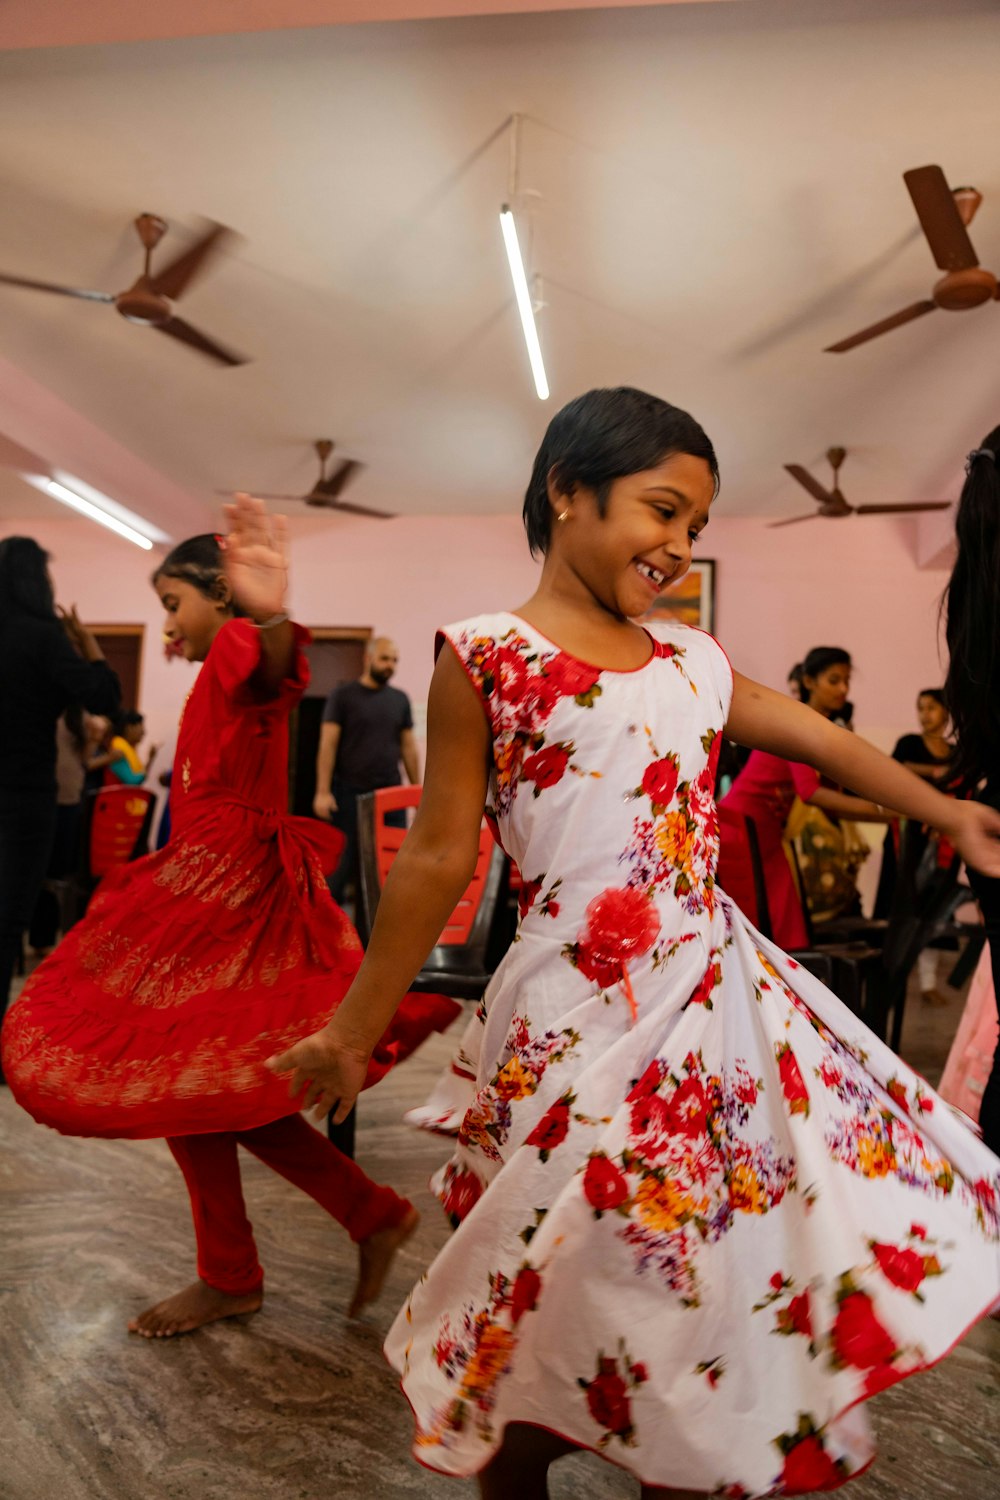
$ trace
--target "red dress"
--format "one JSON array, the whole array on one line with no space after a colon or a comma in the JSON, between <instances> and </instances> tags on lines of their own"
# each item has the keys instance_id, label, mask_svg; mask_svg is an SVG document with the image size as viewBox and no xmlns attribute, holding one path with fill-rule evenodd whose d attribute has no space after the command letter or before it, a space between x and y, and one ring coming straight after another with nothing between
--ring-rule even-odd
<instances>
[{"instance_id":1,"label":"red dress","mask_svg":"<svg viewBox=\"0 0 1000 1500\"><path fill-rule=\"evenodd\" d=\"M3 1028L3 1064L12 1092L35 1119L68 1134L138 1138L249 1130L295 1112L285 1081L265 1070L263 1060L325 1024L359 969L361 946L353 927L329 895L323 874L337 863L342 837L334 828L287 814L288 717L309 681L306 659L298 648L294 671L271 699L257 698L250 684L260 660L261 634L246 621L233 620L219 630L189 698L180 727L171 793L172 835L167 847L106 877L82 920L30 977ZM408 997L374 1055L367 1083L373 1083L432 1030L445 1027L461 1007L442 997ZM295 626L298 647L310 638Z\"/></svg>"},{"instance_id":2,"label":"red dress","mask_svg":"<svg viewBox=\"0 0 1000 1500\"><path fill-rule=\"evenodd\" d=\"M756 749L719 805L728 811L751 816L755 823L763 866L774 941L785 950L805 949L808 941L801 901L783 845L784 828L796 796L807 802L820 786L820 774L808 765L788 761ZM756 895L744 872L725 865L725 846L723 842L721 879L727 893L743 910L756 911Z\"/></svg>"}]
</instances>

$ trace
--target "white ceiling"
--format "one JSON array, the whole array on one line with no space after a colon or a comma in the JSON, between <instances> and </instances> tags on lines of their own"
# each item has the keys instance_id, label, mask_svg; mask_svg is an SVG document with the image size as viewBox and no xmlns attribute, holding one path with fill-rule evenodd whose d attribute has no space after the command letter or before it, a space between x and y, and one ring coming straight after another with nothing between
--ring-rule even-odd
<instances>
[{"instance_id":1,"label":"white ceiling","mask_svg":"<svg viewBox=\"0 0 1000 1500\"><path fill-rule=\"evenodd\" d=\"M236 227L245 238L182 303L183 315L255 361L226 370L100 306L0 287L0 350L9 364L210 514L213 486L307 489L315 473L310 440L327 434L368 466L351 497L402 512L492 513L517 506L544 423L564 400L594 384L635 383L691 408L717 443L723 468L723 514L793 514L811 504L780 466L797 460L824 474L822 454L833 443L849 448L842 486L855 503L946 498L955 492L962 454L998 419L1000 306L931 316L844 356L822 354L824 345L927 295L937 274L900 177L905 168L939 161L952 184L974 183L986 196L971 232L983 263L1000 273L1000 19L994 0L753 0L744 2L356 26L0 54L0 270L118 291L140 267L132 216L154 210L176 226L160 253L190 237L201 213ZM521 185L533 191L533 259L547 302L539 324L554 398L543 406L533 395L495 215L507 189L508 139L497 131L513 110L525 113ZM48 503L14 479L0 477L0 516L29 516ZM8 412L0 393L0 432L27 441ZM144 510L140 483L115 498ZM69 468L55 431L46 458Z\"/></svg>"}]
</instances>

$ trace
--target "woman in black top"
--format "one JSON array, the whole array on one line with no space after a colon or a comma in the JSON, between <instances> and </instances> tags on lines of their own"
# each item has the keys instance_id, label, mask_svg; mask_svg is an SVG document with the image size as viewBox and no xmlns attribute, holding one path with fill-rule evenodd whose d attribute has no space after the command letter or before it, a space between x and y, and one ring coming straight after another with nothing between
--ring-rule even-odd
<instances>
[{"instance_id":1,"label":"woman in black top","mask_svg":"<svg viewBox=\"0 0 1000 1500\"><path fill-rule=\"evenodd\" d=\"M939 785L948 778L954 748L946 733L950 718L943 689L931 688L919 691L917 702L917 713L921 728L921 734L906 734L898 738L891 756L917 775ZM873 914L877 918L888 918L891 907L897 868L896 852L897 828L891 824L884 839L882 862ZM924 996L937 998L932 985L925 987L922 976L921 987Z\"/></svg>"},{"instance_id":2,"label":"woman in black top","mask_svg":"<svg viewBox=\"0 0 1000 1500\"><path fill-rule=\"evenodd\" d=\"M69 704L78 703L95 713L113 715L120 706L119 681L104 659L98 644L74 613L57 615L45 552L32 538L10 537L0 541L0 1021L5 1011L23 932L29 922L46 873L56 820L56 722Z\"/></svg>"},{"instance_id":3,"label":"woman in black top","mask_svg":"<svg viewBox=\"0 0 1000 1500\"><path fill-rule=\"evenodd\" d=\"M993 807L1000 807L1000 473L1000 425L969 455L966 478L956 516L958 551L945 598L946 630L950 661L945 691L958 744L952 767L966 789L978 789L978 794ZM982 910L991 956L995 992L1000 995L1000 881L969 870L969 879ZM984 1139L994 1152L1000 1153L1000 1048L999 1044L981 1104L980 1123Z\"/></svg>"}]
</instances>

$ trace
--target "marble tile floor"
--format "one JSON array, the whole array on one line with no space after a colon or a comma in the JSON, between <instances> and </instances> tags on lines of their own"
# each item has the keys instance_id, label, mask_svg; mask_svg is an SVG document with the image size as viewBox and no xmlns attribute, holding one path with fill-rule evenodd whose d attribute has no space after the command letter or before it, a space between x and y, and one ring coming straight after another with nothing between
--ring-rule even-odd
<instances>
[{"instance_id":1,"label":"marble tile floor","mask_svg":"<svg viewBox=\"0 0 1000 1500\"><path fill-rule=\"evenodd\" d=\"M352 1324L343 1314L353 1282L353 1251L346 1238L317 1207L249 1157L243 1157L247 1197L269 1279L264 1310L244 1324L223 1323L176 1341L152 1344L126 1335L127 1317L191 1279L193 1244L182 1181L163 1144L67 1140L38 1127L0 1089L0 1497L4 1500L456 1500L474 1487L421 1469L409 1456L410 1415L381 1353L382 1338L406 1291L449 1232L425 1187L428 1175L444 1156L444 1143L398 1124L402 1111L422 1097L451 1047L448 1036L434 1040L363 1102L358 1156L367 1169L416 1199L426 1217L397 1262L386 1296L365 1321ZM990 1500L1000 1489L1000 1323L981 1324L939 1368L876 1399L872 1407L881 1453L874 1467L845 1491L854 1500ZM639 1493L630 1477L590 1455L560 1462L552 1471L552 1500L624 1500ZM929 1011L913 999L903 1049L930 1076L939 1070L961 1007L957 999L945 1011Z\"/></svg>"}]
</instances>

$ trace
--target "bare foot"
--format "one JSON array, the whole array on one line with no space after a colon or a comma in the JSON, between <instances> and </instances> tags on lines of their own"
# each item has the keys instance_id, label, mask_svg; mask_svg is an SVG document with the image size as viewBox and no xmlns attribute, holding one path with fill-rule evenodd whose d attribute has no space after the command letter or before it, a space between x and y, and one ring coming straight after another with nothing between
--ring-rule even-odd
<instances>
[{"instance_id":1,"label":"bare foot","mask_svg":"<svg viewBox=\"0 0 1000 1500\"><path fill-rule=\"evenodd\" d=\"M199 1280L180 1292L151 1307L129 1322L128 1331L146 1338L167 1338L190 1332L211 1322L230 1317L255 1313L262 1306L263 1294L260 1290L241 1296L228 1296Z\"/></svg>"},{"instance_id":2,"label":"bare foot","mask_svg":"<svg viewBox=\"0 0 1000 1500\"><path fill-rule=\"evenodd\" d=\"M411 1236L419 1223L420 1216L416 1209L411 1207L405 1217L396 1225L376 1232L359 1242L359 1271L358 1280L349 1309L349 1317L357 1317L365 1307L379 1296L388 1272L397 1251Z\"/></svg>"}]
</instances>

